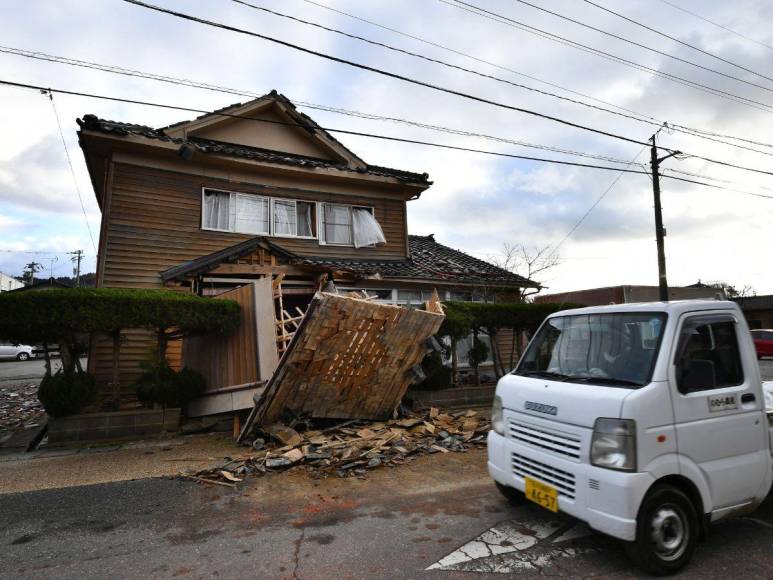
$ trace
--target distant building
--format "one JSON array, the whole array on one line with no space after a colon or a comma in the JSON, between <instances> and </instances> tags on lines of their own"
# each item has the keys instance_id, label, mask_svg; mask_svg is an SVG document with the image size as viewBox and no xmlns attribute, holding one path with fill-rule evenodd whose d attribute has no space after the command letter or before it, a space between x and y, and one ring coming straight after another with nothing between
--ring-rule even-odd
<instances>
[{"instance_id":1,"label":"distant building","mask_svg":"<svg viewBox=\"0 0 773 580\"><path fill-rule=\"evenodd\" d=\"M773 329L773 295L760 295L762 296L739 297L733 299L741 308L747 320L750 329Z\"/></svg>"},{"instance_id":2,"label":"distant building","mask_svg":"<svg viewBox=\"0 0 773 580\"><path fill-rule=\"evenodd\" d=\"M589 306L607 305L612 303L617 304L648 302L659 301L659 286L620 285L616 286L579 290L562 293L537 296L534 302L541 303L574 303ZM669 287L669 300L704 299L714 299L718 298L723 300L727 298L724 290L703 285L686 287Z\"/></svg>"},{"instance_id":3,"label":"distant building","mask_svg":"<svg viewBox=\"0 0 773 580\"><path fill-rule=\"evenodd\" d=\"M24 287L24 283L11 276L5 274L0 271L0 292L8 291Z\"/></svg>"},{"instance_id":4,"label":"distant building","mask_svg":"<svg viewBox=\"0 0 773 580\"><path fill-rule=\"evenodd\" d=\"M67 289L72 287L69 285L59 282L52 277L46 280L36 280L33 284L27 285L22 284L18 287L11 290L16 292L49 290L59 288Z\"/></svg>"}]
</instances>

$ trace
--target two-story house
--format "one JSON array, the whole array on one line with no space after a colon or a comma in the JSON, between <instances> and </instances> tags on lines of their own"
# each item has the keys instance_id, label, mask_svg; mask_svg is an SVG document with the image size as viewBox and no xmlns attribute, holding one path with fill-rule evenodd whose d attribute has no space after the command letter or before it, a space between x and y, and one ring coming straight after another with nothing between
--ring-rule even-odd
<instances>
[{"instance_id":1,"label":"two-story house","mask_svg":"<svg viewBox=\"0 0 773 580\"><path fill-rule=\"evenodd\" d=\"M380 300L397 304L418 304L437 288L442 299L474 299L537 284L437 242L433 236L409 236L405 203L420 196L431 184L427 175L368 164L296 108L286 97L274 92L247 103L230 106L195 119L156 129L142 125L104 120L89 114L78 120L80 141L102 215L97 266L97 287L169 288L206 295L217 295L257 277L281 277L285 308L292 313L304 308L320 285L331 278L339 289L366 289ZM121 351L121 374L131 376L149 353L149 336L133 331ZM110 343L94 340L88 368L103 382L109 380L111 363ZM180 364L181 348L171 348L170 362Z\"/></svg>"}]
</instances>

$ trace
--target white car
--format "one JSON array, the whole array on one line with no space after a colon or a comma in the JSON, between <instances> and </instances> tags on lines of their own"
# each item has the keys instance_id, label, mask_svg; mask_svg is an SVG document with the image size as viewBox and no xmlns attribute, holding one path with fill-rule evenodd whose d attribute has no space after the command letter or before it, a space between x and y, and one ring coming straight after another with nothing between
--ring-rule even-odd
<instances>
[{"instance_id":1,"label":"white car","mask_svg":"<svg viewBox=\"0 0 773 580\"><path fill-rule=\"evenodd\" d=\"M688 564L699 538L705 536L711 523L730 516L750 513L766 498L773 482L773 409L765 416L770 385L762 386L757 356L744 315L734 301L678 301L667 303L613 305L560 312L548 317L529 345L516 370L498 381L488 441L488 469L504 495L516 501L527 498L550 510L564 512L588 523L594 529L625 541L627 551L640 566L655 574L672 574Z\"/></svg>"},{"instance_id":2,"label":"white car","mask_svg":"<svg viewBox=\"0 0 773 580\"><path fill-rule=\"evenodd\" d=\"M8 342L0 342L0 359L15 359L19 361L25 361L35 357L32 346L27 345L15 344Z\"/></svg>"}]
</instances>

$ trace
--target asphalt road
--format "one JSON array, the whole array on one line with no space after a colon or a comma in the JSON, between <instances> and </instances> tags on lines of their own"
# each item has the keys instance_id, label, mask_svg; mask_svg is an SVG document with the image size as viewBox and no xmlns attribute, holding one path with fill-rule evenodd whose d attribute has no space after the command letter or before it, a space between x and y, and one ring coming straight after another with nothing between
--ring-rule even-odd
<instances>
[{"instance_id":1,"label":"asphalt road","mask_svg":"<svg viewBox=\"0 0 773 580\"><path fill-rule=\"evenodd\" d=\"M513 507L500 496L485 474L485 450L461 454L434 455L398 469L373 471L368 481L332 479L312 482L305 474L278 474L246 481L235 489L167 479L152 479L0 496L0 578L178 578L182 577L261 578L369 578L494 579L506 574L530 577L546 575L631 577L641 576L626 558L619 542L592 532L570 518L555 515L531 504ZM715 525L707 542L701 544L683 577L773 577L773 501L769 501L753 516Z\"/></svg>"},{"instance_id":2,"label":"asphalt road","mask_svg":"<svg viewBox=\"0 0 773 580\"><path fill-rule=\"evenodd\" d=\"M35 381L39 381L44 376L45 368L45 364L43 359L32 359L27 361L5 360L0 361L0 383L4 382ZM55 372L61 368L61 360L57 358L52 360L52 371ZM87 359L82 358L81 362L84 366Z\"/></svg>"}]
</instances>

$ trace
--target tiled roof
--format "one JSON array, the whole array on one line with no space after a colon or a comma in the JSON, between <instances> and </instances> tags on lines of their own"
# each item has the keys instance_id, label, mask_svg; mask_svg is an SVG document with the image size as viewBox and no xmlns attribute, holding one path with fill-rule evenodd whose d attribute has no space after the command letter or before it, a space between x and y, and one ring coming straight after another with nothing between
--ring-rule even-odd
<instances>
[{"instance_id":1,"label":"tiled roof","mask_svg":"<svg viewBox=\"0 0 773 580\"><path fill-rule=\"evenodd\" d=\"M118 136L128 136L132 135L154 140L169 142L181 145L185 143L206 154L215 154L262 161L275 164L330 169L392 178L408 183L427 185L431 184L426 173L422 174L369 164L362 169L351 167L342 161L335 161L279 151L190 137L186 140L169 136L166 131L189 121L178 123L157 129L148 126L101 119L89 113L77 121L81 128ZM354 157L356 157L329 133L317 125L310 117L297 111L289 99L273 91L259 99L273 99L291 108L294 115L299 117L303 123L310 125L306 130L311 133L318 131L324 133L326 137L335 142ZM242 105L238 103L201 116L197 119L211 116Z\"/></svg>"},{"instance_id":2,"label":"tiled roof","mask_svg":"<svg viewBox=\"0 0 773 580\"><path fill-rule=\"evenodd\" d=\"M465 253L436 242L432 235L426 236L409 235L410 259L397 261L340 259L325 257L299 257L294 263L310 265L322 269L335 269L346 270L365 275L379 274L383 278L400 278L443 281L450 283L479 284L492 284L516 287L537 287L537 283Z\"/></svg>"},{"instance_id":3,"label":"tiled roof","mask_svg":"<svg viewBox=\"0 0 773 580\"><path fill-rule=\"evenodd\" d=\"M538 287L537 283L435 241L433 236L417 236L409 235L410 259L396 260L367 260L314 256L299 256L264 238L258 237L169 269L161 273L162 279L167 280L184 278L208 271L220 263L247 254L260 245L266 245L274 254L286 259L290 264L307 266L315 270L342 270L365 276L377 275L384 279L428 280L450 284L485 284L506 287Z\"/></svg>"}]
</instances>

